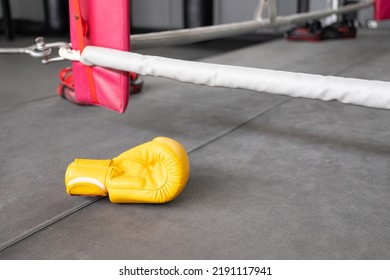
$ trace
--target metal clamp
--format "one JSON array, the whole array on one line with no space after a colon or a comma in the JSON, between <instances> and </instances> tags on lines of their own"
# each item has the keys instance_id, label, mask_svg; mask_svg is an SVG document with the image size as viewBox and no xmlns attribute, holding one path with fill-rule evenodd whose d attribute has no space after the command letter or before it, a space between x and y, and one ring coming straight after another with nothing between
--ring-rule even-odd
<instances>
[{"instance_id":1,"label":"metal clamp","mask_svg":"<svg viewBox=\"0 0 390 280\"><path fill-rule=\"evenodd\" d=\"M52 42L54 43L49 43L45 45L46 47L47 48L51 50L53 48L59 49L63 48L67 49L71 49L71 45L69 43L63 42ZM58 55L54 57L50 57L50 53L48 56L42 57L44 58L40 61L44 64L48 64L54 62L62 61L67 60L59 55Z\"/></svg>"},{"instance_id":2,"label":"metal clamp","mask_svg":"<svg viewBox=\"0 0 390 280\"><path fill-rule=\"evenodd\" d=\"M42 58L41 62L44 64L48 64L52 62L62 61L66 59L59 56L51 57L50 56L52 52L52 48L58 48L56 49L64 48L71 49L70 45L65 42L58 42L50 43L46 44L43 37L39 37L35 40L36 44L28 47L22 48L0 48L0 54L27 54L34 58Z\"/></svg>"}]
</instances>

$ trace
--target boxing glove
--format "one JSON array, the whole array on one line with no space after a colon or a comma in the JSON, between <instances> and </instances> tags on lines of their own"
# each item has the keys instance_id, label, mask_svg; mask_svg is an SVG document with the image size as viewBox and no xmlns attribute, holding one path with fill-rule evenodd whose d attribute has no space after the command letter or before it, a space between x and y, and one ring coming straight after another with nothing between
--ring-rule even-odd
<instances>
[{"instance_id":1,"label":"boxing glove","mask_svg":"<svg viewBox=\"0 0 390 280\"><path fill-rule=\"evenodd\" d=\"M179 195L185 186L189 176L189 161L187 153L180 143L172 139L163 137L157 137L151 141L133 148L110 160L75 159L68 167L66 171L65 178L66 192L70 195L99 196L108 196L112 203L162 203L170 201Z\"/></svg>"}]
</instances>

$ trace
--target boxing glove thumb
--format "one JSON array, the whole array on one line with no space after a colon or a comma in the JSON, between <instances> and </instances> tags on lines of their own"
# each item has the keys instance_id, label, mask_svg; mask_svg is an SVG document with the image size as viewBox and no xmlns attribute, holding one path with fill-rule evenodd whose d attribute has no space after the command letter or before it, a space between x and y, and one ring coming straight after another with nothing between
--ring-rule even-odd
<instances>
[{"instance_id":1,"label":"boxing glove thumb","mask_svg":"<svg viewBox=\"0 0 390 280\"><path fill-rule=\"evenodd\" d=\"M162 203L167 202L177 197L184 188L189 176L189 161L187 153L180 143L172 139L164 137L157 137L151 141L133 148L110 160L75 159L68 167L66 171L65 178L66 191L70 195L99 196L108 196L112 203Z\"/></svg>"}]
</instances>

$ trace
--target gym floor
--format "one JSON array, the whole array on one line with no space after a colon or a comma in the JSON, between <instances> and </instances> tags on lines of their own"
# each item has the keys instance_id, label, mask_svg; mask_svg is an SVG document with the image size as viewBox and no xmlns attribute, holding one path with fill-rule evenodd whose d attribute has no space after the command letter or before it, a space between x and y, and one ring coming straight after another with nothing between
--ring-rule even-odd
<instances>
[{"instance_id":1,"label":"gym floor","mask_svg":"<svg viewBox=\"0 0 390 280\"><path fill-rule=\"evenodd\" d=\"M329 102L288 97L248 91L190 85L160 78L146 77L143 92L132 96L125 114L119 114L99 107L74 105L56 96L57 72L70 63L64 62L44 66L30 56L0 56L0 259L390 259L390 111ZM370 30L360 29L356 39L326 41L318 43L290 42L280 38L270 41L257 39L225 40L172 48L144 50L142 53L242 66L390 81L390 30ZM111 204L107 198L99 199L67 196L64 185L64 173L68 164L76 157L101 159L112 158L124 151L158 136L170 137L180 141L189 153L191 168L190 178L182 194L172 202L159 205L137 204ZM0 47L33 45L34 37L18 37L12 42L0 38ZM50 37L47 41L68 40Z\"/></svg>"}]
</instances>

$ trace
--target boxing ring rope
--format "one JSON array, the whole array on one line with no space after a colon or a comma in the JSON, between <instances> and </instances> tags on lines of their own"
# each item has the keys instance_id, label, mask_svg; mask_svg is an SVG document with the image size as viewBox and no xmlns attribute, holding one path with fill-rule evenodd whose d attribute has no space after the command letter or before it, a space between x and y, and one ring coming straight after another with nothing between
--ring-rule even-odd
<instances>
[{"instance_id":1,"label":"boxing ring rope","mask_svg":"<svg viewBox=\"0 0 390 280\"><path fill-rule=\"evenodd\" d=\"M79 60L85 64L110 68L149 76L162 77L186 83L216 87L221 87L250 90L275 94L322 100L326 101L335 100L345 103L383 109L390 109L390 83L381 81L346 78L271 70L189 61L144 55L99 47L87 46L78 58L64 54L68 59Z\"/></svg>"},{"instance_id":2,"label":"boxing ring rope","mask_svg":"<svg viewBox=\"0 0 390 280\"><path fill-rule=\"evenodd\" d=\"M256 10L254 19L249 21L209 26L178 30L157 32L135 35L130 36L132 50L144 48L167 46L192 43L213 39L235 36L254 32L260 29L269 28L274 28L296 23L302 23L310 20L322 18L334 14L339 14L346 13L369 7L374 4L375 0L368 0L358 3L340 7L336 9L328 9L284 16L276 16L275 1L263 0L259 4ZM267 7L266 2L269 4L268 8L269 18L261 18L262 14Z\"/></svg>"}]
</instances>

